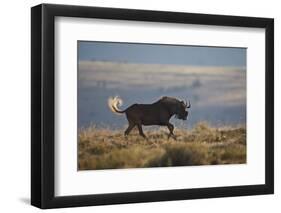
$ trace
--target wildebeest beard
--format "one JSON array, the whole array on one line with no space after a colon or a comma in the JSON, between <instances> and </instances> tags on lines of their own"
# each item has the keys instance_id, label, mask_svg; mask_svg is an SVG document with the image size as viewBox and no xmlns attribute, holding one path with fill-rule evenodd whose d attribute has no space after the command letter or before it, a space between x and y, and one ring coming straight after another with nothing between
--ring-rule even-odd
<instances>
[{"instance_id":1,"label":"wildebeest beard","mask_svg":"<svg viewBox=\"0 0 281 213\"><path fill-rule=\"evenodd\" d=\"M178 119L185 120L187 120L188 113L189 112L185 111L181 114L177 114L174 116Z\"/></svg>"}]
</instances>

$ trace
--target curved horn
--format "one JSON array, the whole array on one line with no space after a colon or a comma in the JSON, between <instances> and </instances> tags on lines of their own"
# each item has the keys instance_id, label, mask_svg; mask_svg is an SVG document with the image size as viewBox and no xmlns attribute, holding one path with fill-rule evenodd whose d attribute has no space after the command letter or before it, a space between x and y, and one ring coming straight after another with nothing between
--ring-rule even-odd
<instances>
[{"instance_id":1,"label":"curved horn","mask_svg":"<svg viewBox=\"0 0 281 213\"><path fill-rule=\"evenodd\" d=\"M187 107L187 101L186 104L186 108L190 108L191 106L191 104L189 100L189 105Z\"/></svg>"}]
</instances>

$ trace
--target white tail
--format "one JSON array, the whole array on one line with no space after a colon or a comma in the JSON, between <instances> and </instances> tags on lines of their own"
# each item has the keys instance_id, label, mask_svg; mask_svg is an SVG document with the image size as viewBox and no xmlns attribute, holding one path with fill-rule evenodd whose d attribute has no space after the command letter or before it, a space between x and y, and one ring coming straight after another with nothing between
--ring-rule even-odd
<instances>
[{"instance_id":1,"label":"white tail","mask_svg":"<svg viewBox=\"0 0 281 213\"><path fill-rule=\"evenodd\" d=\"M115 113L122 113L125 111L121 111L119 108L121 105L122 107L123 102L121 98L117 96L113 97L109 97L108 100L108 105L111 111Z\"/></svg>"}]
</instances>

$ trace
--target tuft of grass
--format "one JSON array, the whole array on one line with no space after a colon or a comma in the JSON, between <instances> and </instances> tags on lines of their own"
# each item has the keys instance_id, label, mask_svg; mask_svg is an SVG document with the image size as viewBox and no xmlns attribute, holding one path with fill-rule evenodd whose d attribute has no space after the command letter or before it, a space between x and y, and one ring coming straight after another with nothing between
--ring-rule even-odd
<instances>
[{"instance_id":1,"label":"tuft of grass","mask_svg":"<svg viewBox=\"0 0 281 213\"><path fill-rule=\"evenodd\" d=\"M145 131L148 139L147 140L139 136L137 131L132 131L128 137L124 137L123 130L111 130L108 128L100 129L93 126L79 130L78 147L78 170L85 170L109 169L126 168L162 167L175 166L186 166L205 165L228 164L239 164L246 163L246 128L242 126L234 128L228 127L215 128L204 122L203 121L190 130L184 129L176 129L177 140L168 139L166 131L162 129Z\"/></svg>"}]
</instances>

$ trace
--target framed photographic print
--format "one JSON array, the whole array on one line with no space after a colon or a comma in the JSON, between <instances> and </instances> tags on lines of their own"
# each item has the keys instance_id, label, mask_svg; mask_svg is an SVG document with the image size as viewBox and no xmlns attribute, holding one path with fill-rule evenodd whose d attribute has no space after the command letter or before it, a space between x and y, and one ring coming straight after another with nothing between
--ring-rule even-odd
<instances>
[{"instance_id":1,"label":"framed photographic print","mask_svg":"<svg viewBox=\"0 0 281 213\"><path fill-rule=\"evenodd\" d=\"M32 90L31 191L31 204L41 208L51 208L145 202L267 194L274 192L274 20L269 18L246 17L140 10L43 4L31 8L31 73Z\"/></svg>"}]
</instances>

